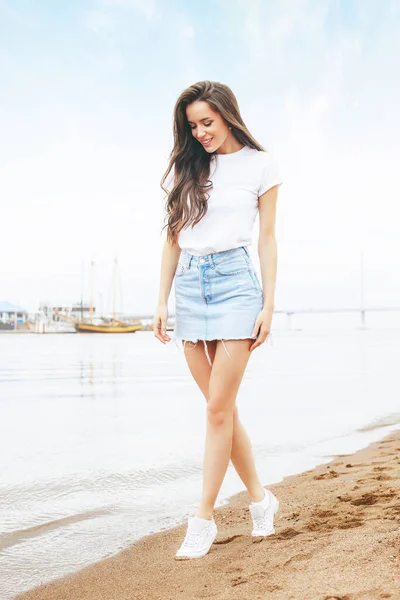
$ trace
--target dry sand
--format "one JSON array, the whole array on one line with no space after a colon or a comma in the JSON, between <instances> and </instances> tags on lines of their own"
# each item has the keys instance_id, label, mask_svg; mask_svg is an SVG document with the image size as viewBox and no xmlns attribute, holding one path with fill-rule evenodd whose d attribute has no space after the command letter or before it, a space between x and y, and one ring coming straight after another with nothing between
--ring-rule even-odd
<instances>
[{"instance_id":1,"label":"dry sand","mask_svg":"<svg viewBox=\"0 0 400 600\"><path fill-rule=\"evenodd\" d=\"M175 553L183 539L187 524L142 539L127 550L76 573L16 597L25 600L196 600L203 599L224 600L361 600L400 599L400 431L396 431L385 438L351 455L339 455L331 462L297 475L287 477L280 483L268 486L281 502L275 525L276 534L252 543L247 491L232 497L230 505L218 509L214 512L219 534L208 555L200 559L185 561L174 561Z\"/></svg>"}]
</instances>

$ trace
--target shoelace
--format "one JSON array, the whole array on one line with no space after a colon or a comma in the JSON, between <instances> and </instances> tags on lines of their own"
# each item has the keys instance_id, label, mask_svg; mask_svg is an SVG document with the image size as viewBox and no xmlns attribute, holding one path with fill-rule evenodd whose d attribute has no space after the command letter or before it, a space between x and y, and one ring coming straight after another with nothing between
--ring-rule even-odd
<instances>
[{"instance_id":1,"label":"shoelace","mask_svg":"<svg viewBox=\"0 0 400 600\"><path fill-rule=\"evenodd\" d=\"M196 532L198 533L191 532L187 532L183 543L183 547L188 548L195 547L200 537L204 532L204 531L200 532Z\"/></svg>"},{"instance_id":2,"label":"shoelace","mask_svg":"<svg viewBox=\"0 0 400 600\"><path fill-rule=\"evenodd\" d=\"M266 518L267 515L263 516L265 517L257 517L253 518L255 528L258 529L262 529L267 525Z\"/></svg>"},{"instance_id":3,"label":"shoelace","mask_svg":"<svg viewBox=\"0 0 400 600\"><path fill-rule=\"evenodd\" d=\"M253 519L254 525L256 529L263 529L267 524L268 517L270 517L271 510L271 506L268 506L265 511L264 515L263 516L253 517ZM269 522L268 525L272 525Z\"/></svg>"}]
</instances>

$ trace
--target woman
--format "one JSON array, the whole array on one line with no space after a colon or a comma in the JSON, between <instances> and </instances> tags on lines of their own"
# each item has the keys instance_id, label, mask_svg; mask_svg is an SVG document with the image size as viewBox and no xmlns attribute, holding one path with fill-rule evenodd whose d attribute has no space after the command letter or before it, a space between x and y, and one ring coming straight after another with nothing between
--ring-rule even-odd
<instances>
[{"instance_id":1,"label":"woman","mask_svg":"<svg viewBox=\"0 0 400 600\"><path fill-rule=\"evenodd\" d=\"M242 120L236 99L229 87L217 82L201 81L183 91L174 107L174 145L167 170L161 181L161 188L168 193L166 202L167 234L162 253L159 299L153 322L154 334L163 344L172 340L166 331L168 313L167 305L172 283L175 277L176 321L173 340L181 340L189 369L207 402L207 428L203 470L203 485L201 502L194 516L189 517L185 539L175 555L177 559L198 558L207 554L218 532L213 516L214 505L226 472L230 458L251 497L250 512L253 522L252 536L266 536L274 533L273 519L280 505L276 497L262 486L256 471L249 439L239 419L236 397L251 352L265 342L270 331L273 312L277 259L275 232L276 201L281 178L271 157L252 136ZM262 289L246 246L251 245L252 229L258 212L260 225L258 248L262 278Z\"/></svg>"}]
</instances>

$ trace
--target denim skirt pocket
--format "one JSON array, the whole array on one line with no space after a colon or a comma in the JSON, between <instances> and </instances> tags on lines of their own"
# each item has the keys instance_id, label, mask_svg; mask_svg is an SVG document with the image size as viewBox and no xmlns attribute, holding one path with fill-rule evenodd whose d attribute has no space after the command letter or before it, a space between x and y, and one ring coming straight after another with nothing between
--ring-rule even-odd
<instances>
[{"instance_id":1,"label":"denim skirt pocket","mask_svg":"<svg viewBox=\"0 0 400 600\"><path fill-rule=\"evenodd\" d=\"M231 276L238 275L249 271L249 266L245 258L242 254L236 254L225 260L215 263L215 272L220 275L224 275Z\"/></svg>"},{"instance_id":2,"label":"denim skirt pocket","mask_svg":"<svg viewBox=\"0 0 400 600\"><path fill-rule=\"evenodd\" d=\"M179 277L183 275L186 271L187 268L185 264L181 263L178 263L175 273L175 277Z\"/></svg>"},{"instance_id":3,"label":"denim skirt pocket","mask_svg":"<svg viewBox=\"0 0 400 600\"><path fill-rule=\"evenodd\" d=\"M253 266L252 265L249 269L249 274L252 280L255 290L258 294L263 294L263 291L256 272Z\"/></svg>"}]
</instances>

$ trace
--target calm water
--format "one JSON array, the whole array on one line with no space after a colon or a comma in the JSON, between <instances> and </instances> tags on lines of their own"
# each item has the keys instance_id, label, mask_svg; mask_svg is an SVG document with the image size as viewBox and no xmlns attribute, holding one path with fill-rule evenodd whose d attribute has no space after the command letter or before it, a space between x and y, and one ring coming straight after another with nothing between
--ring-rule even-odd
<instances>
[{"instance_id":1,"label":"calm water","mask_svg":"<svg viewBox=\"0 0 400 600\"><path fill-rule=\"evenodd\" d=\"M196 509L201 489L201 470L205 431L205 401L190 375L183 355L172 343L164 347L149 331L128 335L0 334L0 599L7 600L17 593L117 552L143 535L181 522ZM276 319L272 342L254 351L239 392L238 403L242 420L251 437L260 475L265 484L272 484L286 476L328 461L336 453L350 453L400 427L399 383L400 327L379 327L360 331L354 322L342 327L311 317L304 330L285 330ZM244 487L231 466L219 496L218 504Z\"/></svg>"}]
</instances>

